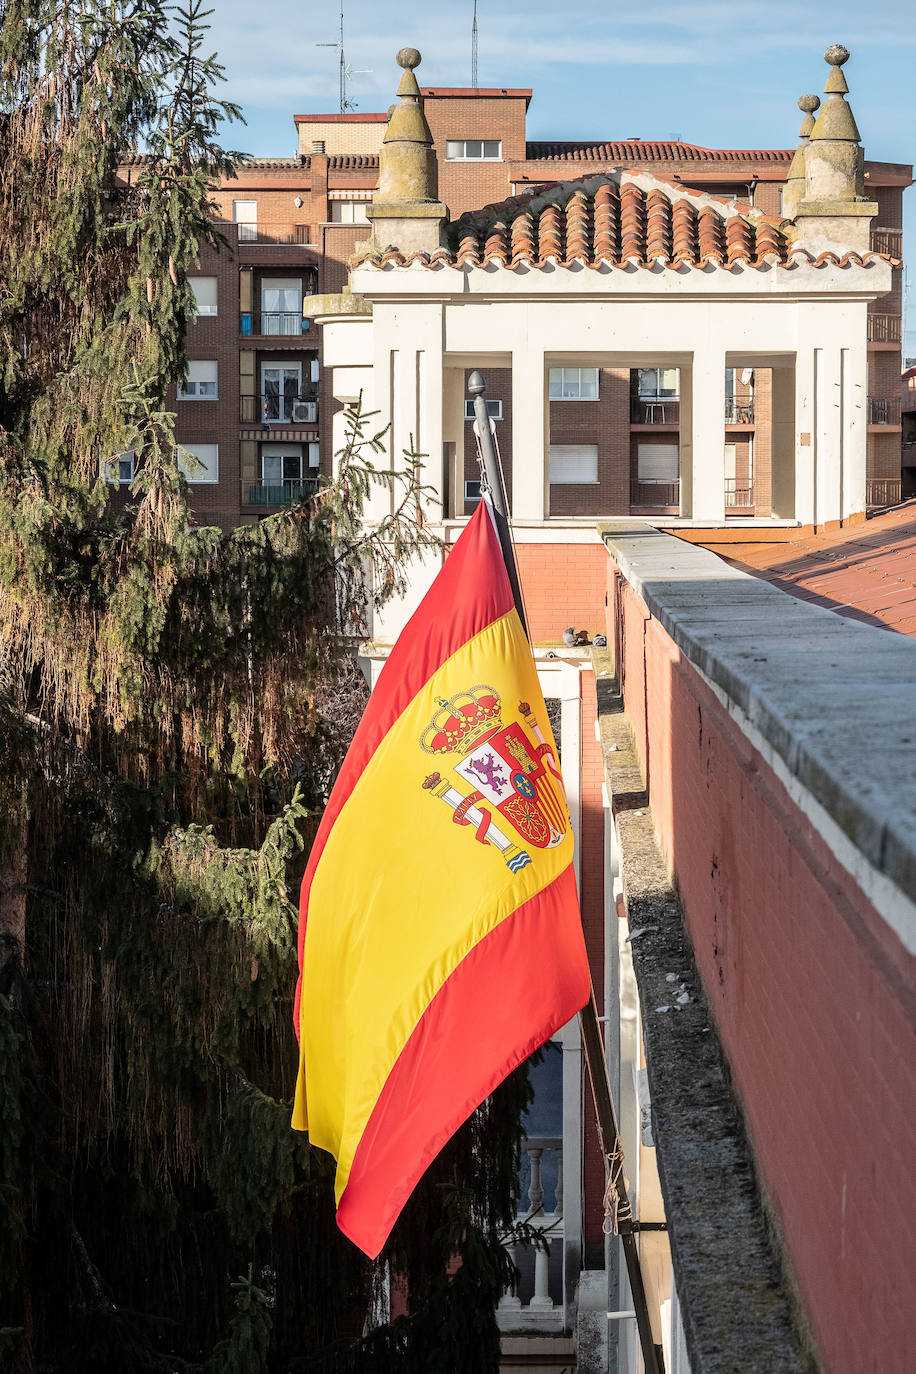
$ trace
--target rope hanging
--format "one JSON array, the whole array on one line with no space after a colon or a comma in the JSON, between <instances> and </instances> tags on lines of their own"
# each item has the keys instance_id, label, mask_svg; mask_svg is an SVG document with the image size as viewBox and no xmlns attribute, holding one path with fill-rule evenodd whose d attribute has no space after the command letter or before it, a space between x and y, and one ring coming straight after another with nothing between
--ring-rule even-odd
<instances>
[{"instance_id":1,"label":"rope hanging","mask_svg":"<svg viewBox=\"0 0 916 1374\"><path fill-rule=\"evenodd\" d=\"M618 1136L614 1151L606 1156L608 1172L607 1182L603 1200L604 1210L603 1231L605 1235L620 1235L620 1224L632 1223L632 1212L629 1200L624 1193L624 1201L621 1202L619 1186L623 1173L624 1154L622 1143Z\"/></svg>"}]
</instances>

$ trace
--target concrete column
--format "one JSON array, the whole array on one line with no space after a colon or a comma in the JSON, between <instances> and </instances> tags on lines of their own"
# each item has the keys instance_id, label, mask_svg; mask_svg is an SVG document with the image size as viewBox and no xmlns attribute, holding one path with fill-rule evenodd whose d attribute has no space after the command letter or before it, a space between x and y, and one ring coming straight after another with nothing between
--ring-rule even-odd
<instances>
[{"instance_id":1,"label":"concrete column","mask_svg":"<svg viewBox=\"0 0 916 1374\"><path fill-rule=\"evenodd\" d=\"M693 441L692 422L693 408L692 403L693 369L690 365L679 368L679 457L680 509L682 517L690 517L693 513L692 484L693 476Z\"/></svg>"},{"instance_id":2,"label":"concrete column","mask_svg":"<svg viewBox=\"0 0 916 1374\"><path fill-rule=\"evenodd\" d=\"M724 521L725 450L724 423L725 389L725 351L712 345L693 355L690 428L692 444L691 514L694 519Z\"/></svg>"},{"instance_id":3,"label":"concrete column","mask_svg":"<svg viewBox=\"0 0 916 1374\"><path fill-rule=\"evenodd\" d=\"M842 515L844 519L866 511L866 499L868 355L864 327L856 333L851 332L846 336L857 341L853 346L843 350L842 368L844 441ZM861 307L864 315L866 306Z\"/></svg>"},{"instance_id":4,"label":"concrete column","mask_svg":"<svg viewBox=\"0 0 916 1374\"><path fill-rule=\"evenodd\" d=\"M820 351L810 346L800 346L796 358L795 381L795 517L802 525L813 525L817 518L817 477L818 367Z\"/></svg>"},{"instance_id":5,"label":"concrete column","mask_svg":"<svg viewBox=\"0 0 916 1374\"><path fill-rule=\"evenodd\" d=\"M437 503L430 510L431 519L440 519L443 482L442 459L443 428L442 423L443 395L442 306L424 304L387 311L377 309L374 316L374 390L380 414L372 423L372 429L391 422L386 438L387 458L384 463L396 471L404 470L404 453L411 451L427 455L424 461L423 483L433 489ZM372 517L384 503L385 511L393 509L396 493L386 492L372 499ZM380 454L376 464L382 465Z\"/></svg>"},{"instance_id":6,"label":"concrete column","mask_svg":"<svg viewBox=\"0 0 916 1374\"><path fill-rule=\"evenodd\" d=\"M796 482L795 477L795 367L772 368L771 406L772 506L774 514L780 519L792 519L795 515Z\"/></svg>"},{"instance_id":7,"label":"concrete column","mask_svg":"<svg viewBox=\"0 0 916 1374\"><path fill-rule=\"evenodd\" d=\"M817 350L818 420L815 432L816 498L816 523L820 525L840 521L843 481L845 428L843 418L846 401L843 384L844 350L832 345Z\"/></svg>"},{"instance_id":8,"label":"concrete column","mask_svg":"<svg viewBox=\"0 0 916 1374\"><path fill-rule=\"evenodd\" d=\"M549 415L544 351L526 346L512 352L512 514L516 519L542 521L548 511L547 488L548 478L547 461L549 442Z\"/></svg>"},{"instance_id":9,"label":"concrete column","mask_svg":"<svg viewBox=\"0 0 916 1374\"><path fill-rule=\"evenodd\" d=\"M463 367L446 367L444 371L442 432L443 436L443 474L445 506L445 515L453 517L462 515L464 511L464 454L465 432L464 408L465 396L465 371Z\"/></svg>"}]
</instances>

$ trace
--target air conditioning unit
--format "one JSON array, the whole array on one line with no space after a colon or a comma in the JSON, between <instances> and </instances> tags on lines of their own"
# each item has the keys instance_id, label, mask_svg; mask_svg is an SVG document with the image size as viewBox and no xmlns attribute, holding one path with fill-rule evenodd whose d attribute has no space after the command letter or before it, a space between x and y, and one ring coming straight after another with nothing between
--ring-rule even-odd
<instances>
[{"instance_id":1,"label":"air conditioning unit","mask_svg":"<svg viewBox=\"0 0 916 1374\"><path fill-rule=\"evenodd\" d=\"M292 403L292 419L293 423L312 424L317 423L317 402L311 401L298 401Z\"/></svg>"}]
</instances>

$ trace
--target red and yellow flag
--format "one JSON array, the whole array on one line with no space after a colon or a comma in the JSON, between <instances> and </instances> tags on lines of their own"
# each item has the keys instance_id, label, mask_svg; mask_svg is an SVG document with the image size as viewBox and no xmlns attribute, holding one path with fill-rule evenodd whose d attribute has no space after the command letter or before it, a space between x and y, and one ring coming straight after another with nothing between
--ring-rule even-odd
<instances>
[{"instance_id":1,"label":"red and yellow flag","mask_svg":"<svg viewBox=\"0 0 916 1374\"><path fill-rule=\"evenodd\" d=\"M302 887L296 1013L300 1061L292 1125L336 1158L337 1221L341 1229L370 1256L378 1254L413 1187L449 1137L495 1087L588 1001L590 984L573 869L573 841L557 757L532 655L516 609L493 522L483 501L390 654L342 767L313 846Z\"/></svg>"}]
</instances>

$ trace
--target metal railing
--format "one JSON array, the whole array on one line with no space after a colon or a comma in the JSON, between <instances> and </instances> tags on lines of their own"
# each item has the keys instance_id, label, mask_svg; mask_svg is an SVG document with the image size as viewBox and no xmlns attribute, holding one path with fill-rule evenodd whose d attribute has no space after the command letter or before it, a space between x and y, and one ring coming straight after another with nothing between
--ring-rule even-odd
<instances>
[{"instance_id":1,"label":"metal railing","mask_svg":"<svg viewBox=\"0 0 916 1374\"><path fill-rule=\"evenodd\" d=\"M901 417L901 404L899 398L882 398L870 396L867 398L868 412L868 423L875 425L899 425Z\"/></svg>"},{"instance_id":2,"label":"metal railing","mask_svg":"<svg viewBox=\"0 0 916 1374\"><path fill-rule=\"evenodd\" d=\"M263 224L237 223L239 244L306 244L310 242L310 225L301 223L273 223Z\"/></svg>"},{"instance_id":3,"label":"metal railing","mask_svg":"<svg viewBox=\"0 0 916 1374\"><path fill-rule=\"evenodd\" d=\"M243 479L241 483L241 505L245 507L266 508L280 508L294 504L303 498L312 496L317 492L319 483L317 477L279 482L255 482Z\"/></svg>"},{"instance_id":4,"label":"metal railing","mask_svg":"<svg viewBox=\"0 0 916 1374\"><path fill-rule=\"evenodd\" d=\"M530 1137L522 1138L523 1176L528 1171L527 1203L520 1206L517 1219L540 1233L541 1239L538 1245L511 1243L509 1247L519 1271L519 1282L500 1299L496 1317L502 1330L563 1322L563 1287L562 1268L564 1233L563 1206L563 1145L561 1137Z\"/></svg>"},{"instance_id":5,"label":"metal railing","mask_svg":"<svg viewBox=\"0 0 916 1374\"><path fill-rule=\"evenodd\" d=\"M680 479L630 479L630 506L657 508L679 507L680 499Z\"/></svg>"},{"instance_id":6,"label":"metal railing","mask_svg":"<svg viewBox=\"0 0 916 1374\"><path fill-rule=\"evenodd\" d=\"M256 335L269 337L284 336L296 337L311 330L311 320L302 318L301 311L262 311L240 312L239 331L242 336L251 336Z\"/></svg>"},{"instance_id":7,"label":"metal railing","mask_svg":"<svg viewBox=\"0 0 916 1374\"><path fill-rule=\"evenodd\" d=\"M293 424L313 427L318 425L319 407L315 395L262 394L239 396L239 418L242 423L270 425L275 424Z\"/></svg>"},{"instance_id":8,"label":"metal railing","mask_svg":"<svg viewBox=\"0 0 916 1374\"><path fill-rule=\"evenodd\" d=\"M886 507L899 503L901 499L901 478L867 478L866 483L866 503L868 507Z\"/></svg>"},{"instance_id":9,"label":"metal railing","mask_svg":"<svg viewBox=\"0 0 916 1374\"><path fill-rule=\"evenodd\" d=\"M725 478L725 498L724 503L726 509L743 508L752 508L754 504L754 485L752 479Z\"/></svg>"},{"instance_id":10,"label":"metal railing","mask_svg":"<svg viewBox=\"0 0 916 1374\"><path fill-rule=\"evenodd\" d=\"M898 258L902 257L902 243L903 231L899 228L892 228L876 226L871 229L870 240L870 247L873 251L886 254Z\"/></svg>"},{"instance_id":11,"label":"metal railing","mask_svg":"<svg viewBox=\"0 0 916 1374\"><path fill-rule=\"evenodd\" d=\"M867 338L869 342L900 343L901 339L901 315L893 315L869 313L867 317Z\"/></svg>"},{"instance_id":12,"label":"metal railing","mask_svg":"<svg viewBox=\"0 0 916 1374\"><path fill-rule=\"evenodd\" d=\"M631 409L631 424L661 425L677 424L679 420L679 400L675 398L659 399L639 397L632 402Z\"/></svg>"},{"instance_id":13,"label":"metal railing","mask_svg":"<svg viewBox=\"0 0 916 1374\"><path fill-rule=\"evenodd\" d=\"M725 396L725 424L754 424L754 404L752 399L740 400L734 397Z\"/></svg>"}]
</instances>

